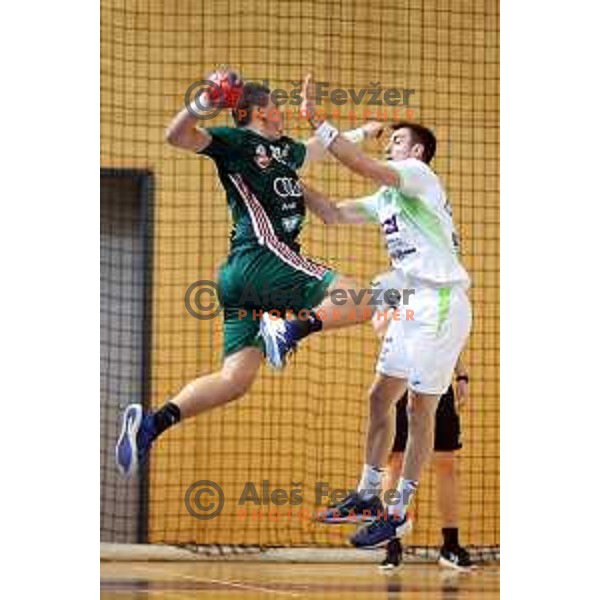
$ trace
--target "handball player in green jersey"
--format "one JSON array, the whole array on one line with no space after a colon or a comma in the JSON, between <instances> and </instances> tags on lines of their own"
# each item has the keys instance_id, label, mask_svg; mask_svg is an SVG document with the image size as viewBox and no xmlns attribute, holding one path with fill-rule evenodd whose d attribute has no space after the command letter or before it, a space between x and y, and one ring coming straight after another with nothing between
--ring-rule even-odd
<instances>
[{"instance_id":1,"label":"handball player in green jersey","mask_svg":"<svg viewBox=\"0 0 600 600\"><path fill-rule=\"evenodd\" d=\"M261 311L296 315L294 322L302 335L362 322L371 318L372 308L368 305L369 295L364 295L341 306L332 304L327 297L329 289L348 289L356 287L354 283L331 269L301 254L298 240L305 218L304 188L298 177L298 170L308 161L320 160L328 155L320 140L314 137L305 142L297 141L285 135L283 116L266 86L254 83L243 84L232 71L219 71L210 78L227 91L237 90L233 113L234 127L199 127L198 114L187 105L176 115L167 129L166 136L169 145L212 159L224 190L233 222L229 255L219 270L218 285L224 320L223 363L221 369L193 380L155 412L145 412L140 404L130 404L124 412L120 436L116 448L116 459L119 470L126 476L132 476L147 456L153 441L167 429L180 421L238 399L248 391L257 375L264 356L265 344L259 333ZM362 127L343 134L351 142L358 143L367 138L379 135L383 125L370 121ZM217 101L210 86L199 98L202 107L208 109Z\"/></svg>"}]
</instances>

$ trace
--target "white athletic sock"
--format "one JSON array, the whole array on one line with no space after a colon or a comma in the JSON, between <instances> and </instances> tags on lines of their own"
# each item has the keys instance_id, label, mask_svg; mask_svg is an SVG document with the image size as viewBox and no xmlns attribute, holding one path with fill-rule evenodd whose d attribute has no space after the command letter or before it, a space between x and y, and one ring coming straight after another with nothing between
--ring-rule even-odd
<instances>
[{"instance_id":1,"label":"white athletic sock","mask_svg":"<svg viewBox=\"0 0 600 600\"><path fill-rule=\"evenodd\" d=\"M357 491L360 493L363 499L368 500L375 496L380 494L382 489L382 482L384 470L364 463L361 479L358 485Z\"/></svg>"},{"instance_id":2,"label":"white athletic sock","mask_svg":"<svg viewBox=\"0 0 600 600\"><path fill-rule=\"evenodd\" d=\"M394 503L388 506L388 513L393 515L398 518L403 518L412 499L416 492L418 486L418 482L414 480L409 480L401 478L397 487L398 499L394 499Z\"/></svg>"}]
</instances>

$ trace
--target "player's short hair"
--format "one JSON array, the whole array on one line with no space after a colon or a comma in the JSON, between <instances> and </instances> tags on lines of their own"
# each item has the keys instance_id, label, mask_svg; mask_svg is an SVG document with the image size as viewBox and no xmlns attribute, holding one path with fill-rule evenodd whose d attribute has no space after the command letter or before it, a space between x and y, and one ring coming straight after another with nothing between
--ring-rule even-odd
<instances>
[{"instance_id":1,"label":"player's short hair","mask_svg":"<svg viewBox=\"0 0 600 600\"><path fill-rule=\"evenodd\" d=\"M239 98L234 109L232 111L232 116L237 126L240 127L248 125L252 119L253 111L256 107L265 107L269 105L270 90L265 84L249 82L244 84Z\"/></svg>"},{"instance_id":2,"label":"player's short hair","mask_svg":"<svg viewBox=\"0 0 600 600\"><path fill-rule=\"evenodd\" d=\"M399 121L391 125L391 129L394 131L403 128L409 129L411 133L411 138L413 142L422 144L424 148L423 157L423 162L430 163L436 153L437 141L435 135L430 129L420 124L409 121Z\"/></svg>"}]
</instances>

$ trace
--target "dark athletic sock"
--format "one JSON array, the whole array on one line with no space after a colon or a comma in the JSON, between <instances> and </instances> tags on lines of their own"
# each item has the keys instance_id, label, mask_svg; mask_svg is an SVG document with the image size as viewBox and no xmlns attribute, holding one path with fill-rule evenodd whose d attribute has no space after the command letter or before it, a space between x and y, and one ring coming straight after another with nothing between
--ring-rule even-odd
<instances>
[{"instance_id":1,"label":"dark athletic sock","mask_svg":"<svg viewBox=\"0 0 600 600\"><path fill-rule=\"evenodd\" d=\"M296 339L299 340L313 333L321 331L323 324L314 311L310 310L308 318L297 318L290 321L290 325Z\"/></svg>"},{"instance_id":2,"label":"dark athletic sock","mask_svg":"<svg viewBox=\"0 0 600 600\"><path fill-rule=\"evenodd\" d=\"M455 548L459 546L459 532L458 528L442 528L442 533L444 542L444 546L450 548Z\"/></svg>"},{"instance_id":3,"label":"dark athletic sock","mask_svg":"<svg viewBox=\"0 0 600 600\"><path fill-rule=\"evenodd\" d=\"M161 434L170 427L181 421L181 415L179 407L173 403L168 402L153 415L157 436Z\"/></svg>"}]
</instances>

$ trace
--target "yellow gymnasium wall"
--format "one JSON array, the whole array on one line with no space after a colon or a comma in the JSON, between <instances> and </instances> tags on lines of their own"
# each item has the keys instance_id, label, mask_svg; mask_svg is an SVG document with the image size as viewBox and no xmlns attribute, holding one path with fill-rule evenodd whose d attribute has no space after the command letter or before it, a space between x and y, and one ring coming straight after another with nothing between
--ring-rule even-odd
<instances>
[{"instance_id":1,"label":"yellow gymnasium wall","mask_svg":"<svg viewBox=\"0 0 600 600\"><path fill-rule=\"evenodd\" d=\"M159 405L190 379L220 367L221 321L198 321L189 315L184 304L185 290L196 280L213 278L228 249L229 223L225 199L211 161L170 148L164 141L164 128L182 105L186 88L220 63L230 64L248 78L288 89L308 71L335 87L411 88L413 117L436 129L440 145L434 167L445 181L462 241L464 261L473 277L474 328L465 357L471 376L471 400L463 415L461 532L466 544L499 545L499 19L497 1L439 0L306 1L236 0L101 0L101 166L151 169L155 175L154 272L151 378L152 404ZM314 484L327 481L331 487L353 488L360 473L367 412L367 395L378 347L369 325L310 338L283 375L272 375L265 366L251 394L236 403L184 423L161 438L151 459L148 535L153 542L282 545L342 545L351 528L317 526L299 512L315 510ZM388 265L377 227L325 227L309 217L303 235L303 249L365 284ZM275 506L247 504L244 518L237 503L246 481L255 481L260 494L262 481L289 491L301 481L304 503L285 517L264 514ZM355 197L372 192L374 188L333 163L310 168L304 175L311 184L335 197ZM202 522L189 515L184 504L185 490L197 480L213 480L222 487L226 500L220 517ZM416 505L417 525L409 543L435 545L439 538L434 482L429 473L423 480ZM343 128L355 126L349 110L362 111L364 107L341 106L337 124ZM309 133L304 124L289 120L289 132L304 139ZM367 149L377 155L382 146L371 142ZM214 124L228 123L227 115L220 115Z\"/></svg>"}]
</instances>

